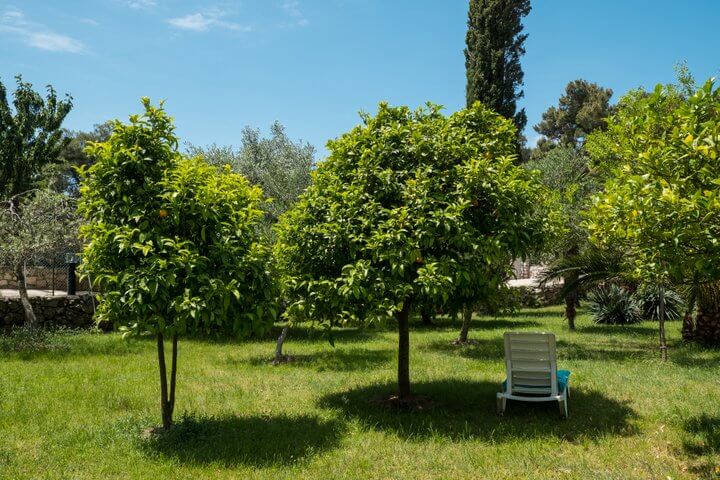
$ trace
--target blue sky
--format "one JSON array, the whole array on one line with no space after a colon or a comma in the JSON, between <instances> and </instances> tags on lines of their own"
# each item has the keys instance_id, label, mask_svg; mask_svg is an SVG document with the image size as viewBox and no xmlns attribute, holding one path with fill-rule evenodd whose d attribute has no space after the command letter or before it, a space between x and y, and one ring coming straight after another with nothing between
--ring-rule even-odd
<instances>
[{"instance_id":1,"label":"blue sky","mask_svg":"<svg viewBox=\"0 0 720 480\"><path fill-rule=\"evenodd\" d=\"M290 136L307 140L324 152L324 143L359 123L357 111L374 111L379 101L417 106L429 100L444 105L448 113L464 107L465 78L463 53L467 11L467 0L212 0L191 2L175 0L0 0L0 78L7 86L19 72L39 88L49 83L62 93L71 93L76 104L65 125L73 129L86 129L109 118L124 118L140 110L139 98L165 99L182 141L197 144L238 144L243 125L265 128L276 119L285 125ZM526 134L532 142L537 136L531 129L548 106L556 103L567 82L580 77L614 89L616 99L629 89L673 80L673 65L684 59L699 80L720 74L717 33L720 16L720 0L534 0L532 13L526 18L527 54L523 59L526 98L521 102L530 118Z\"/></svg>"}]
</instances>

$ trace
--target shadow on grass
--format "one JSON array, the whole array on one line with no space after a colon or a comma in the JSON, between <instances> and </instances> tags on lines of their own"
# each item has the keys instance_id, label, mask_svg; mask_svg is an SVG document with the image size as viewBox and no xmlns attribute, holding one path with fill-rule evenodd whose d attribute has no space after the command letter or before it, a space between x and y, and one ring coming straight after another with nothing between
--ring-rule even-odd
<instances>
[{"instance_id":1,"label":"shadow on grass","mask_svg":"<svg viewBox=\"0 0 720 480\"><path fill-rule=\"evenodd\" d=\"M583 343L574 343L561 340L557 340L558 347L557 354L559 360L590 360L623 361L650 357L656 353L651 343L626 342L621 344L615 344L611 342L597 342L591 345ZM462 346L458 346L443 340L430 342L421 348L449 355L458 355L464 358L479 360L489 360L504 361L504 338L499 334L495 339L479 339L471 337L474 343Z\"/></svg>"},{"instance_id":2,"label":"shadow on grass","mask_svg":"<svg viewBox=\"0 0 720 480\"><path fill-rule=\"evenodd\" d=\"M450 340L435 340L417 348L424 350L428 350L454 356L458 355L465 358L480 360L495 360L504 359L504 345L502 335L499 335L497 339L491 340L474 338L471 331L470 338L473 343L461 346L455 345Z\"/></svg>"},{"instance_id":3,"label":"shadow on grass","mask_svg":"<svg viewBox=\"0 0 720 480\"><path fill-rule=\"evenodd\" d=\"M292 360L277 366L277 368L309 368L319 372L328 371L351 371L372 369L391 361L395 355L392 350L371 350L355 348L349 349L333 349L328 346L327 350L311 354L303 354L293 355L292 346L285 352L290 355ZM270 364L273 358L269 356L255 356L248 361L256 366ZM248 360L230 360L230 363L243 363Z\"/></svg>"},{"instance_id":4,"label":"shadow on grass","mask_svg":"<svg viewBox=\"0 0 720 480\"><path fill-rule=\"evenodd\" d=\"M66 329L55 331L41 329L29 335L19 335L15 333L6 333L0 334L0 353L7 358L28 361L32 361L40 359L57 359L57 360L96 356L121 356L137 354L143 350L142 342L137 343L133 340L123 341L120 337L82 330L70 330Z\"/></svg>"},{"instance_id":5,"label":"shadow on grass","mask_svg":"<svg viewBox=\"0 0 720 480\"><path fill-rule=\"evenodd\" d=\"M683 428L687 436L683 441L682 446L685 453L694 459L694 463L690 465L690 470L704 478L717 478L716 463L710 458L703 458L707 456L712 457L720 452L720 417L704 414L699 416L691 418L684 423Z\"/></svg>"},{"instance_id":6,"label":"shadow on grass","mask_svg":"<svg viewBox=\"0 0 720 480\"><path fill-rule=\"evenodd\" d=\"M307 416L250 416L202 417L186 416L169 431L151 439L143 440L142 446L148 451L177 461L183 464L219 464L227 467L243 464L257 467L279 465L289 465L301 462L319 453L337 446L344 432L343 426L337 420L323 420L317 417Z\"/></svg>"},{"instance_id":7,"label":"shadow on grass","mask_svg":"<svg viewBox=\"0 0 720 480\"><path fill-rule=\"evenodd\" d=\"M720 453L720 417L705 414L691 418L684 423L683 428L689 435L683 443L683 447L686 452L694 456L699 456Z\"/></svg>"},{"instance_id":8,"label":"shadow on grass","mask_svg":"<svg viewBox=\"0 0 720 480\"><path fill-rule=\"evenodd\" d=\"M564 318L564 311L557 309L552 309L545 307L544 308L534 309L521 309L509 316L512 318Z\"/></svg>"},{"instance_id":9,"label":"shadow on grass","mask_svg":"<svg viewBox=\"0 0 720 480\"><path fill-rule=\"evenodd\" d=\"M349 418L357 420L367 429L388 431L406 439L420 439L439 436L457 440L483 439L489 442L509 441L520 438L543 437L553 437L571 441L598 438L609 434L623 436L631 435L637 432L629 421L637 415L629 406L607 397L600 392L588 390L573 390L570 405L571 415L569 420L561 420L557 402L535 403L510 401L504 417L496 415L496 393L499 389L498 383L451 380L418 383L413 386L413 393L427 396L436 403L428 409L419 411L402 411L390 409L373 403L372 399L384 396L397 390L394 384L376 384L328 395L319 400L320 407L338 410Z\"/></svg>"},{"instance_id":10,"label":"shadow on grass","mask_svg":"<svg viewBox=\"0 0 720 480\"><path fill-rule=\"evenodd\" d=\"M716 367L720 362L720 350L712 347L706 347L696 344L688 344L680 343L676 345L671 345L668 351L668 357L671 362L683 367L698 367L702 368L711 367Z\"/></svg>"},{"instance_id":11,"label":"shadow on grass","mask_svg":"<svg viewBox=\"0 0 720 480\"><path fill-rule=\"evenodd\" d=\"M627 342L619 343L600 341L591 344L583 343L575 343L558 340L558 360L565 360L621 361L656 358L658 354L654 345L651 341L645 342Z\"/></svg>"},{"instance_id":12,"label":"shadow on grass","mask_svg":"<svg viewBox=\"0 0 720 480\"><path fill-rule=\"evenodd\" d=\"M477 318L472 320L470 327L470 331L480 331L500 329L515 329L541 326L541 323L531 320L520 320L521 317L500 317L498 318ZM427 331L459 331L461 327L461 323L452 321L445 319L437 320L431 325L423 325L418 316L418 320L412 326L413 330L418 332Z\"/></svg>"},{"instance_id":13,"label":"shadow on grass","mask_svg":"<svg viewBox=\"0 0 720 480\"><path fill-rule=\"evenodd\" d=\"M657 325L649 322L643 322L645 323L630 325L609 325L595 324L578 326L575 331L579 333L609 335L625 335L630 334L648 337L656 337L658 329Z\"/></svg>"}]
</instances>

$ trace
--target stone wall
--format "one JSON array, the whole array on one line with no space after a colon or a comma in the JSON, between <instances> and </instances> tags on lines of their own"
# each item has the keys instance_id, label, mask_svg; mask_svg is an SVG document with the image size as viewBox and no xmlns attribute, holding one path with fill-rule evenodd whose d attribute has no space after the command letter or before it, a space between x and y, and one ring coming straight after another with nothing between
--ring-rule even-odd
<instances>
[{"instance_id":1,"label":"stone wall","mask_svg":"<svg viewBox=\"0 0 720 480\"><path fill-rule=\"evenodd\" d=\"M543 287L533 286L515 286L511 288L514 293L515 301L522 307L529 307L533 308L560 304L563 301L559 294L563 284L551 284Z\"/></svg>"},{"instance_id":2,"label":"stone wall","mask_svg":"<svg viewBox=\"0 0 720 480\"><path fill-rule=\"evenodd\" d=\"M62 265L54 268L42 266L34 267L29 266L25 268L26 276L26 284L28 289L65 291L67 287L67 265ZM10 267L0 266L0 289L4 288L17 289L17 282L15 274ZM76 283L78 291L89 291L89 286L87 280L83 281L77 278Z\"/></svg>"},{"instance_id":3,"label":"stone wall","mask_svg":"<svg viewBox=\"0 0 720 480\"><path fill-rule=\"evenodd\" d=\"M39 324L43 326L61 326L71 328L87 328L94 326L93 315L93 296L87 293L74 296L33 297L29 298ZM14 325L18 326L24 324L24 312L19 297L0 297L0 328L6 328Z\"/></svg>"}]
</instances>

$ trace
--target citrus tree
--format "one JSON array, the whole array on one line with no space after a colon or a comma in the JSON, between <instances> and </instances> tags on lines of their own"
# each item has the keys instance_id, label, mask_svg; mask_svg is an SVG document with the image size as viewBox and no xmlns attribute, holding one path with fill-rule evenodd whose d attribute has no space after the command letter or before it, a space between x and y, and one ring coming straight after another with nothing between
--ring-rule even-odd
<instances>
[{"instance_id":1,"label":"citrus tree","mask_svg":"<svg viewBox=\"0 0 720 480\"><path fill-rule=\"evenodd\" d=\"M113 133L106 142L90 144L88 152L95 162L82 173L80 210L87 223L81 231L86 242L83 267L105 294L97 314L100 320L108 320L130 334L150 333L156 337L160 375L162 422L165 429L171 427L175 398L178 337L184 334L220 332L240 336L266 332L276 315L274 287L267 269L268 251L258 241L262 193L259 188L250 186L245 177L212 166L199 159L184 159L178 152L172 121L161 107L154 107L144 98L145 114L131 116L129 124L114 122ZM169 387L164 350L164 337L171 337L172 349Z\"/></svg>"},{"instance_id":2,"label":"citrus tree","mask_svg":"<svg viewBox=\"0 0 720 480\"><path fill-rule=\"evenodd\" d=\"M589 138L589 150L600 160L606 161L609 178L602 194L596 197L590 212L588 225L592 240L602 245L624 245L634 260L637 273L649 282L663 286L668 282L709 283L720 280L720 91L711 80L688 96L676 87L659 85L651 92L633 92L621 102L618 112L608 120L608 131ZM702 341L720 343L720 305L716 302L701 302L696 333ZM661 318L660 342L663 353L666 349L663 323Z\"/></svg>"},{"instance_id":3,"label":"citrus tree","mask_svg":"<svg viewBox=\"0 0 720 480\"><path fill-rule=\"evenodd\" d=\"M314 182L280 223L277 256L284 273L291 314L298 318L309 318L330 325L395 319L398 327L398 401L407 403L411 394L409 370L409 320L412 312L431 306L451 309L478 299L489 299L498 293L503 277L496 266L526 252L533 245L542 240L547 221L535 214L535 205L541 202L542 190L531 172L515 165L516 130L513 123L477 103L446 118L436 104L414 111L404 107L394 108L382 103L375 116L363 115L363 124L327 144L330 154L314 174Z\"/></svg>"}]
</instances>

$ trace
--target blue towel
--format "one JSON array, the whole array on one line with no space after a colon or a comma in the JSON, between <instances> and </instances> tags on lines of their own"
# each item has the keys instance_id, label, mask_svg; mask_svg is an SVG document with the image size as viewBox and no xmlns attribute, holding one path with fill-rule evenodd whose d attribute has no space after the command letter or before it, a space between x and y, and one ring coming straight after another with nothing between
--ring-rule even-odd
<instances>
[{"instance_id":1,"label":"blue towel","mask_svg":"<svg viewBox=\"0 0 720 480\"><path fill-rule=\"evenodd\" d=\"M564 392L567 387L571 373L569 370L557 370L558 393L561 394ZM507 380L504 380L502 386L503 391L505 391L507 386Z\"/></svg>"}]
</instances>

